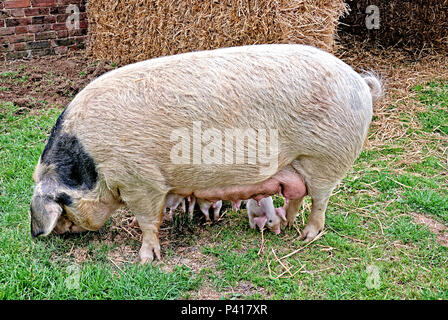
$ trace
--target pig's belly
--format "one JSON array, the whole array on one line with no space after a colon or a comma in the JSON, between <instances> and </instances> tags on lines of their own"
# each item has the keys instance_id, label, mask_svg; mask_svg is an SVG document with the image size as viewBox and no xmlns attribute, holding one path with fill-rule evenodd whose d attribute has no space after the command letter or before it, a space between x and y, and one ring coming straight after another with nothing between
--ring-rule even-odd
<instances>
[{"instance_id":1,"label":"pig's belly","mask_svg":"<svg viewBox=\"0 0 448 320\"><path fill-rule=\"evenodd\" d=\"M194 195L195 197L208 200L214 202L220 200L236 201L241 200L254 199L258 201L266 197L276 194L283 195L287 201L302 198L307 194L306 187L300 175L295 172L283 169L270 178L262 182L251 185L238 185L218 188L220 187L206 189L196 190L180 189L174 190L171 192L187 196Z\"/></svg>"}]
</instances>

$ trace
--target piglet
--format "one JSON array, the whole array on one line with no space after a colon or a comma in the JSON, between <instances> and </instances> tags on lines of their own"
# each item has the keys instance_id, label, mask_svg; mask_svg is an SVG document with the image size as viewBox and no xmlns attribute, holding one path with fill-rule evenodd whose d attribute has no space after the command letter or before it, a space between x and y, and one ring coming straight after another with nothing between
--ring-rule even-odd
<instances>
[{"instance_id":1,"label":"piglet","mask_svg":"<svg viewBox=\"0 0 448 320\"><path fill-rule=\"evenodd\" d=\"M255 228L255 224L262 230L266 226L270 230L276 234L279 234L281 230L281 225L282 221L286 222L286 211L284 207L276 208L275 209L272 197L266 197L259 201L252 199L246 201L246 206L249 219L249 223L251 228Z\"/></svg>"},{"instance_id":2,"label":"piglet","mask_svg":"<svg viewBox=\"0 0 448 320\"><path fill-rule=\"evenodd\" d=\"M243 200L239 200L235 201L231 201L232 205L232 209L236 211L239 211L242 201Z\"/></svg>"},{"instance_id":3,"label":"piglet","mask_svg":"<svg viewBox=\"0 0 448 320\"><path fill-rule=\"evenodd\" d=\"M210 223L211 221L209 214L209 211L212 206L213 209L213 215L215 223L219 218L220 214L220 211L222 207L222 202L221 200L214 202L199 198L197 198L197 201L201 211L204 215L206 219L206 222Z\"/></svg>"},{"instance_id":4,"label":"piglet","mask_svg":"<svg viewBox=\"0 0 448 320\"><path fill-rule=\"evenodd\" d=\"M181 203L182 207L182 210L185 214L186 210L185 197L175 194L170 194L172 193L168 194L166 198L165 209L169 209L169 214L168 212L167 218L168 220L172 220L174 211L175 211Z\"/></svg>"}]
</instances>

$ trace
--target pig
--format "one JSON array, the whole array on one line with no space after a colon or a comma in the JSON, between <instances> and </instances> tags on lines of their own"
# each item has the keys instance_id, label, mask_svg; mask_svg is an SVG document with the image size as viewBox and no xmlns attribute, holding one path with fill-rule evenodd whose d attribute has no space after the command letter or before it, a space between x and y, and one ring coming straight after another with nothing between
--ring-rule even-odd
<instances>
[{"instance_id":1,"label":"pig","mask_svg":"<svg viewBox=\"0 0 448 320\"><path fill-rule=\"evenodd\" d=\"M189 219L192 220L193 218L195 205L196 203L196 198L192 195L191 195L187 197L188 201L188 207Z\"/></svg>"},{"instance_id":2,"label":"pig","mask_svg":"<svg viewBox=\"0 0 448 320\"><path fill-rule=\"evenodd\" d=\"M57 120L35 168L33 178L36 184L30 207L32 237L45 236L54 230L58 233L100 229L117 208L125 204L135 216L142 230L142 243L139 253L141 264L162 258L158 236L167 194L172 193L185 197L192 196L211 201L261 199L278 193L286 198L286 218L289 225L294 223L301 201L306 195L311 197L312 205L307 224L298 237L310 242L323 230L326 210L332 190L343 178L361 151L372 118L373 102L382 95L381 81L376 75L368 73L360 74L331 54L314 47L294 44L273 44L246 46L193 52L147 60L113 70L94 80L76 95ZM228 144L219 139L223 132L232 139Z\"/></svg>"},{"instance_id":3,"label":"pig","mask_svg":"<svg viewBox=\"0 0 448 320\"><path fill-rule=\"evenodd\" d=\"M210 223L211 221L209 213L210 208L213 207L214 215L214 220L216 221L219 219L220 211L222 207L222 202L221 200L212 202L204 199L200 199L193 196L189 196L188 198L189 202L189 210L188 208L189 216L190 220L192 220L194 211L194 208L197 201L201 211L204 215L207 223Z\"/></svg>"},{"instance_id":4,"label":"pig","mask_svg":"<svg viewBox=\"0 0 448 320\"><path fill-rule=\"evenodd\" d=\"M272 197L267 197L258 201L251 199L247 200L246 204L247 212L249 220L249 224L251 228L255 228L255 224L262 230L266 225L268 229L278 235L281 231L281 226L282 222L286 222L286 211L284 207L276 208L275 209Z\"/></svg>"},{"instance_id":5,"label":"pig","mask_svg":"<svg viewBox=\"0 0 448 320\"><path fill-rule=\"evenodd\" d=\"M235 211L239 211L240 209L240 205L241 207L242 200L236 200L238 201L233 201L231 202L232 208Z\"/></svg>"},{"instance_id":6,"label":"pig","mask_svg":"<svg viewBox=\"0 0 448 320\"><path fill-rule=\"evenodd\" d=\"M165 210L169 208L169 212L167 216L168 220L172 220L174 211L178 208L179 205L181 205L182 212L186 213L186 207L185 198L179 195L173 194L168 194L165 201Z\"/></svg>"},{"instance_id":7,"label":"pig","mask_svg":"<svg viewBox=\"0 0 448 320\"><path fill-rule=\"evenodd\" d=\"M198 198L197 201L201 211L204 215L206 219L206 222L210 223L211 221L209 214L209 211L212 206L214 215L213 213L214 220L215 222L219 220L220 215L220 211L222 207L222 202L221 200L214 202L213 202L203 199Z\"/></svg>"}]
</instances>

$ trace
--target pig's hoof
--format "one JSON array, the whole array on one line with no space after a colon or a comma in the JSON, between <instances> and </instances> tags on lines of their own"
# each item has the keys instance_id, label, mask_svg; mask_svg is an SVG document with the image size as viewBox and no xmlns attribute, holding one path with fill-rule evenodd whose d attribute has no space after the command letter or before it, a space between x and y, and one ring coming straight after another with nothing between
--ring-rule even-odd
<instances>
[{"instance_id":1,"label":"pig's hoof","mask_svg":"<svg viewBox=\"0 0 448 320\"><path fill-rule=\"evenodd\" d=\"M134 228L135 227L137 227L138 229L139 225L139 224L136 218L137 217L134 217L131 222L130 225L130 226Z\"/></svg>"},{"instance_id":2,"label":"pig's hoof","mask_svg":"<svg viewBox=\"0 0 448 320\"><path fill-rule=\"evenodd\" d=\"M316 237L322 230L312 225L307 225L303 231L302 232L300 238L300 240L304 240L302 241L307 242L313 241Z\"/></svg>"},{"instance_id":3,"label":"pig's hoof","mask_svg":"<svg viewBox=\"0 0 448 320\"><path fill-rule=\"evenodd\" d=\"M287 217L287 221L286 222L282 221L282 227L283 225L285 226L292 227L294 224L296 220L296 217L290 218L292 217Z\"/></svg>"},{"instance_id":4,"label":"pig's hoof","mask_svg":"<svg viewBox=\"0 0 448 320\"><path fill-rule=\"evenodd\" d=\"M154 259L154 255L157 259L161 260L160 247L159 245L153 245L155 246L150 246L148 247L144 250L140 250L140 264L143 265L152 262Z\"/></svg>"}]
</instances>

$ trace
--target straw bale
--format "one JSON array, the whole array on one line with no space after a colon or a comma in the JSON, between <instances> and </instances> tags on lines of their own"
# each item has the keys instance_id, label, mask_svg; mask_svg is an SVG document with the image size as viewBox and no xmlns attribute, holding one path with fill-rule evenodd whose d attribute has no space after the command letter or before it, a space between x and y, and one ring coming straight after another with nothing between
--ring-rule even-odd
<instances>
[{"instance_id":1,"label":"straw bale","mask_svg":"<svg viewBox=\"0 0 448 320\"><path fill-rule=\"evenodd\" d=\"M128 0L124 1L102 0L103 1L88 1L89 31L88 53L95 58L109 60L122 65L155 57L176 54L185 52L251 44L274 43L300 43L313 45L332 52L336 49L335 36L339 17L348 11L344 0L175 0Z\"/></svg>"},{"instance_id":2,"label":"straw bale","mask_svg":"<svg viewBox=\"0 0 448 320\"><path fill-rule=\"evenodd\" d=\"M431 53L435 50L441 52L448 52L448 0L348 0L347 2L350 7L350 14L341 19L341 24L339 28L341 32L352 34L356 40L367 41L379 48L384 48L395 47L402 48L414 53L420 53L423 51L427 53ZM369 5L374 5L378 7L380 16L379 25L379 29L368 29L366 26L366 17L372 17L371 13L366 13L366 10Z\"/></svg>"}]
</instances>

